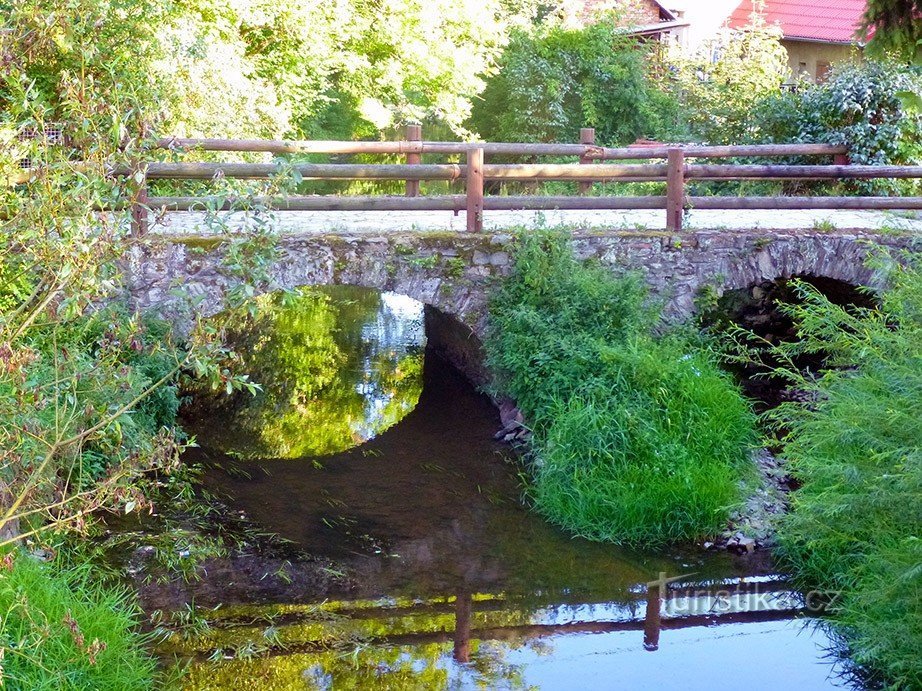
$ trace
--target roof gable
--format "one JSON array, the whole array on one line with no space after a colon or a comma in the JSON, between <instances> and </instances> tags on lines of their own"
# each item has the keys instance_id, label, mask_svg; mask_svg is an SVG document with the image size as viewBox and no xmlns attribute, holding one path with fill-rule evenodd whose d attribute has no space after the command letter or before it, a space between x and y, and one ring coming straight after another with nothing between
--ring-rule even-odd
<instances>
[{"instance_id":1,"label":"roof gable","mask_svg":"<svg viewBox=\"0 0 922 691\"><path fill-rule=\"evenodd\" d=\"M780 25L784 38L845 44L853 42L857 30L866 6L866 0L765 0L763 14L768 25ZM753 8L753 0L742 0L730 17L727 24L732 28L743 28L748 24Z\"/></svg>"}]
</instances>

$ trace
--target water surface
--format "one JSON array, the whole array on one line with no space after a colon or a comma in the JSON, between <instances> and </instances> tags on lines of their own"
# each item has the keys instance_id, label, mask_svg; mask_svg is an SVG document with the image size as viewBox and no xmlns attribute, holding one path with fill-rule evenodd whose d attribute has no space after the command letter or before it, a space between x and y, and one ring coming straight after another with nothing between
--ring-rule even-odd
<instances>
[{"instance_id":1,"label":"water surface","mask_svg":"<svg viewBox=\"0 0 922 691\"><path fill-rule=\"evenodd\" d=\"M508 447L492 440L500 422L493 406L446 363L424 352L415 307L399 299L327 293L308 299L296 319L275 304L274 326L314 320L284 347L258 345L273 334L241 330L240 351L248 347L251 359L270 353L256 370L270 373L264 394L237 407L196 408L195 428L202 448L191 450L188 459L206 464L205 484L253 520L315 555L331 558L352 577L348 586L309 597L278 593L229 598L224 607L209 614L212 632L173 649L193 662L186 686L191 689L490 688L539 689L719 689L834 688L836 670L825 658L829 641L822 627L802 612L802 601L764 559L744 559L692 549L639 553L574 538L554 528L524 506L520 466ZM299 371L299 357L325 377L323 386ZM316 358L332 344L344 353L339 357ZM353 307L337 313L337 300L352 300ZM393 384L398 371L406 372L400 387ZM421 365L413 374L408 357Z\"/></svg>"}]
</instances>

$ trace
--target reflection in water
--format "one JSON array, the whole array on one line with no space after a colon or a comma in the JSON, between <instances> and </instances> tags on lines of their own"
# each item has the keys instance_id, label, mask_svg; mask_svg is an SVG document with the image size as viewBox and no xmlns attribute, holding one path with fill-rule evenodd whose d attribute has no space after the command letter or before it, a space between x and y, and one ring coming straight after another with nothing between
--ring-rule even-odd
<instances>
[{"instance_id":1,"label":"reflection in water","mask_svg":"<svg viewBox=\"0 0 922 691\"><path fill-rule=\"evenodd\" d=\"M404 396L417 404L399 423L356 448L336 447L343 434L318 437L313 427L300 427L308 442L295 433L304 422L360 437L369 410L377 416L411 387L372 384L354 372L374 371L377 354L397 352L382 371L394 372L420 353L395 346L404 333L378 322L387 305L361 296L355 299L351 333L336 326L339 313L328 297L312 295L284 322L289 335L273 339L262 329L245 329L241 352L255 351L266 365L264 405L230 423L227 409L200 410L196 428L202 448L189 450L189 459L206 463L206 484L253 520L315 554L336 559L355 580L348 590L324 592L310 602L293 596L275 572L223 573L235 582L234 596L219 582L212 585L224 606L206 613L213 627L197 639L170 641L162 650L192 661L185 687L191 691L243 689L569 689L652 688L713 689L830 688L829 669L818 663L827 640L821 630L803 626L799 601L755 564L723 554L673 551L642 555L568 537L524 508L516 465L491 437L499 424L497 413L457 372L429 353L424 360L422 392ZM387 348L367 346L368 328L391 339ZM338 381L334 365L352 361L352 374ZM206 590L212 570L190 587L193 594ZM282 429L272 416L289 415L298 422ZM249 425L235 438L227 429L242 421ZM299 456L331 452L320 464ZM338 409L320 400L357 401ZM676 584L668 576L695 573ZM251 577L245 597L238 585ZM785 595L765 599L762 591ZM322 391L340 392L323 400ZM198 597L207 607L218 602Z\"/></svg>"},{"instance_id":2,"label":"reflection in water","mask_svg":"<svg viewBox=\"0 0 922 691\"><path fill-rule=\"evenodd\" d=\"M821 631L795 618L800 601L796 595L779 593L779 605L761 609L772 600L754 597L758 579L730 585L701 584L700 595L653 591L653 602L676 599L694 603L700 615L660 617L664 646L654 655L644 652L650 626L637 602L574 603L524 610L502 595L460 593L452 598L331 601L312 606L232 607L217 614L213 631L185 647L198 645L186 689L395 689L596 689L625 688L724 689L833 688L827 668L817 663L826 639ZM722 613L708 613L709 600L719 588L739 588L749 606ZM214 658L257 642L269 645L264 656L213 662Z\"/></svg>"},{"instance_id":3,"label":"reflection in water","mask_svg":"<svg viewBox=\"0 0 922 691\"><path fill-rule=\"evenodd\" d=\"M646 608L644 622L644 648L649 651L654 651L658 650L661 625L661 590L662 586L658 583L651 583L647 585L647 595Z\"/></svg>"},{"instance_id":4,"label":"reflection in water","mask_svg":"<svg viewBox=\"0 0 922 691\"><path fill-rule=\"evenodd\" d=\"M330 454L361 444L399 421L417 404L422 384L422 352L425 342L422 305L410 298L356 287L334 286L302 289L293 295L270 295L256 298L256 310L238 316L227 336L241 359L240 369L263 388L255 397L240 393L225 403L217 402L223 417L221 425L204 427L201 420L192 419L187 425L213 447L242 458L298 458Z\"/></svg>"}]
</instances>

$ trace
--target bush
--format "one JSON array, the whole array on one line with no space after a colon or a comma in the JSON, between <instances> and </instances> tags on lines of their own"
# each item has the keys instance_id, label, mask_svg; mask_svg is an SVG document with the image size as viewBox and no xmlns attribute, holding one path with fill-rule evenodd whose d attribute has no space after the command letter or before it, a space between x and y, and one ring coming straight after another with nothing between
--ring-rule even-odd
<instances>
[{"instance_id":1,"label":"bush","mask_svg":"<svg viewBox=\"0 0 922 691\"><path fill-rule=\"evenodd\" d=\"M144 637L137 632L136 611L124 591L102 588L91 581L89 564L64 570L40 562L22 553L8 553L0 568L0 609L4 614L0 628L0 649L4 650L3 677L7 688L35 691L129 691L154 688L155 661L143 651Z\"/></svg>"},{"instance_id":2,"label":"bush","mask_svg":"<svg viewBox=\"0 0 922 691\"><path fill-rule=\"evenodd\" d=\"M834 66L829 81L823 84L805 86L797 91L769 97L758 104L755 115L756 131L754 137L761 142L797 142L848 145L851 163L879 165L915 165L922 161L922 114L906 107L905 93L913 93L922 98L922 71L892 62L865 60L860 62L842 63ZM852 188L862 191L908 191L919 186L917 182L871 181L851 183Z\"/></svg>"},{"instance_id":3,"label":"bush","mask_svg":"<svg viewBox=\"0 0 922 691\"><path fill-rule=\"evenodd\" d=\"M636 277L616 278L605 268L581 264L573 258L565 234L544 233L521 238L514 272L491 302L491 330L487 345L489 362L498 373L501 390L514 399L533 428L534 482L531 492L538 510L554 522L581 536L631 545L650 545L702 537L724 527L730 508L740 499L740 483L748 470L747 450L753 439L753 416L738 390L718 368L708 346L692 334L675 331L662 337L652 335L659 315L646 305L646 292Z\"/></svg>"},{"instance_id":4,"label":"bush","mask_svg":"<svg viewBox=\"0 0 922 691\"><path fill-rule=\"evenodd\" d=\"M582 29L568 29L557 26L541 25L525 30L514 30L500 59L498 72L487 80L486 87L473 109L469 126L487 141L577 142L581 127L596 127L598 141L609 145L626 144L641 136L655 137L665 130L675 117L675 103L648 83L645 66L648 56L644 48L622 34L612 21L606 20Z\"/></svg>"},{"instance_id":5,"label":"bush","mask_svg":"<svg viewBox=\"0 0 922 691\"><path fill-rule=\"evenodd\" d=\"M761 15L755 13L744 30L720 32L714 40L708 42L694 55L686 57L682 52L671 60L673 72L681 92L684 133L680 135L694 141L715 144L739 144L750 136L754 124L752 110L753 102L778 94L789 72L786 49L781 44L782 32L778 27L768 26Z\"/></svg>"},{"instance_id":6,"label":"bush","mask_svg":"<svg viewBox=\"0 0 922 691\"><path fill-rule=\"evenodd\" d=\"M856 661L880 671L897 687L922 688L922 544L918 530L922 522L922 272L918 254L907 267L894 269L892 286L878 309L845 309L832 303L807 284L799 284L804 303L785 308L799 325L802 342L778 346L774 355L782 360L800 352L828 351L833 366L813 381L790 369L784 372L796 387L811 392L814 405L783 404L771 416L776 426L787 431L783 455L802 487L792 495L792 511L783 523L780 535L781 555L802 585L842 591L833 611Z\"/></svg>"}]
</instances>

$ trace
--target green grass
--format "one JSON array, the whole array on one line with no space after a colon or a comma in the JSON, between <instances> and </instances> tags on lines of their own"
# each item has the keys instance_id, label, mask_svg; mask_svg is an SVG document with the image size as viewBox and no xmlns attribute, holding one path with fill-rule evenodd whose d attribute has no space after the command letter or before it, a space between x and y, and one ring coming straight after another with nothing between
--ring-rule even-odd
<instances>
[{"instance_id":1,"label":"green grass","mask_svg":"<svg viewBox=\"0 0 922 691\"><path fill-rule=\"evenodd\" d=\"M65 571L52 564L42 563L22 552L12 552L0 565L0 647L3 651L2 674L5 689L37 691L130 691L155 688L155 664L143 648L145 640L136 630L136 611L125 591L103 587L92 581L89 564L71 566Z\"/></svg>"},{"instance_id":2,"label":"green grass","mask_svg":"<svg viewBox=\"0 0 922 691\"><path fill-rule=\"evenodd\" d=\"M785 373L796 387L811 392L816 402L809 406L785 404L772 414L772 421L786 432L783 455L802 486L792 496L792 511L781 525L780 555L803 587L839 591L832 614L855 662L883 676L893 688L922 688L922 507L922 265L917 254L906 268L895 269L892 286L877 309L849 310L836 306L807 284L798 286L804 302L786 308L799 326L801 342L778 347L773 355L781 361L800 352L821 350L830 353L832 367L816 380L806 379L789 366Z\"/></svg>"},{"instance_id":3,"label":"green grass","mask_svg":"<svg viewBox=\"0 0 922 691\"><path fill-rule=\"evenodd\" d=\"M516 401L534 431L531 493L537 510L569 531L587 538L637 546L648 546L709 536L724 528L731 508L741 499L741 485L752 469L748 451L754 439L754 417L735 385L718 369L715 356L700 336L683 330L654 337L653 330L660 322L658 312L648 305L646 291L637 277L616 278L607 268L583 264L573 259L567 235L556 231L533 231L519 238L514 272L491 301L488 360L498 374L500 389Z\"/></svg>"}]
</instances>

